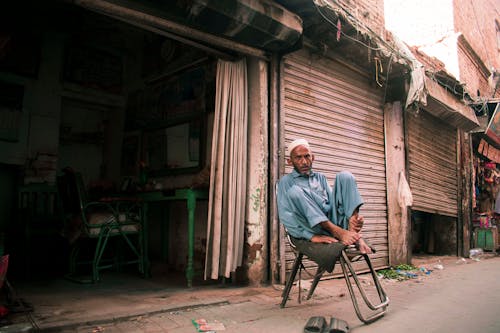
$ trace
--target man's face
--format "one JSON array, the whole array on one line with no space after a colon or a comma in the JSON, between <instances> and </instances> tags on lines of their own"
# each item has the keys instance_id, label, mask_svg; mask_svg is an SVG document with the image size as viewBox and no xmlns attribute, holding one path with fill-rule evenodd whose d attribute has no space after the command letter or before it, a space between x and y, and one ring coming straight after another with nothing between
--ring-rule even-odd
<instances>
[{"instance_id":1,"label":"man's face","mask_svg":"<svg viewBox=\"0 0 500 333\"><path fill-rule=\"evenodd\" d=\"M303 175L309 175L311 171L312 165L313 159L314 161L314 156L308 148L304 146L299 145L292 151L288 160L288 164L293 166L295 170L299 173Z\"/></svg>"}]
</instances>

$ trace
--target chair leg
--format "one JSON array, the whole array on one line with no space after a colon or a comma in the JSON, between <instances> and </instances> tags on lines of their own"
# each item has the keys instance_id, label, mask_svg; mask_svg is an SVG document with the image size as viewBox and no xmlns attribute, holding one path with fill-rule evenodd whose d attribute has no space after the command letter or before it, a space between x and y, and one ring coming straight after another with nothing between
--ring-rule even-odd
<instances>
[{"instance_id":1,"label":"chair leg","mask_svg":"<svg viewBox=\"0 0 500 333\"><path fill-rule=\"evenodd\" d=\"M321 278L325 271L325 270L319 267L318 268L313 281L310 288L307 298L308 301L312 296Z\"/></svg>"},{"instance_id":2,"label":"chair leg","mask_svg":"<svg viewBox=\"0 0 500 333\"><path fill-rule=\"evenodd\" d=\"M100 263L108 242L111 231L106 228L102 228L101 234L99 236L94 254L94 257L92 263L92 280L94 284L100 280L99 273L99 269L114 265L110 265L103 267L100 266Z\"/></svg>"},{"instance_id":3,"label":"chair leg","mask_svg":"<svg viewBox=\"0 0 500 333\"><path fill-rule=\"evenodd\" d=\"M351 264L351 261L345 251L342 251L340 261L345 280L348 288L355 311L359 319L366 324L370 323L382 317L385 313L390 300L385 293L368 256L369 255L363 254L362 255L369 269L372 277L380 300L380 304L373 304L368 298L365 291L362 286L354 269ZM349 275L351 275L366 305L369 308L375 312L370 315L365 317L361 312Z\"/></svg>"},{"instance_id":4,"label":"chair leg","mask_svg":"<svg viewBox=\"0 0 500 333\"><path fill-rule=\"evenodd\" d=\"M140 272L143 273L143 252L142 243L140 239L140 236L139 238L137 246L135 246L133 242L128 235L120 231L122 237L125 242L134 255L134 258L138 258L130 261L124 262L125 264L134 263L138 263L139 269Z\"/></svg>"},{"instance_id":5,"label":"chair leg","mask_svg":"<svg viewBox=\"0 0 500 333\"><path fill-rule=\"evenodd\" d=\"M71 275L75 274L76 272L76 262L78 255L79 250L79 246L77 245L73 245L73 246L71 249L69 256L69 271Z\"/></svg>"},{"instance_id":6,"label":"chair leg","mask_svg":"<svg viewBox=\"0 0 500 333\"><path fill-rule=\"evenodd\" d=\"M302 253L298 253L294 262L292 270L289 278L282 293L282 301L280 305L280 308L284 308L288 299L289 295L298 270L299 270L300 266L302 263L303 254Z\"/></svg>"}]
</instances>

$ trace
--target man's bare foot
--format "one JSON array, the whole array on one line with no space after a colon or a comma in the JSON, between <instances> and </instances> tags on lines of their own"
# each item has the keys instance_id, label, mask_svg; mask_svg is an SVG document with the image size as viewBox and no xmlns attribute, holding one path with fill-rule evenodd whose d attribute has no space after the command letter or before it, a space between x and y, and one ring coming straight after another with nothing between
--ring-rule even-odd
<instances>
[{"instance_id":1,"label":"man's bare foot","mask_svg":"<svg viewBox=\"0 0 500 333\"><path fill-rule=\"evenodd\" d=\"M373 253L373 252L370 246L361 238L357 241L356 246L361 253L364 254L369 254Z\"/></svg>"},{"instance_id":2,"label":"man's bare foot","mask_svg":"<svg viewBox=\"0 0 500 333\"><path fill-rule=\"evenodd\" d=\"M339 239L343 244L348 246L351 245L355 244L359 239L360 241L360 234L352 231L347 230L343 230L343 232L339 235Z\"/></svg>"}]
</instances>

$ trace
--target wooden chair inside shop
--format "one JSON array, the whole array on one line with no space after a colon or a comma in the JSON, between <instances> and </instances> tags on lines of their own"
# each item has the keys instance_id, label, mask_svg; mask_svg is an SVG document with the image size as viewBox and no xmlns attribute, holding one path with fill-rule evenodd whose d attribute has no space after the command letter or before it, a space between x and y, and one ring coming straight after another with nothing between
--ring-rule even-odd
<instances>
[{"instance_id":1,"label":"wooden chair inside shop","mask_svg":"<svg viewBox=\"0 0 500 333\"><path fill-rule=\"evenodd\" d=\"M354 245L347 247L341 251L341 255L336 259L340 264L356 314L361 321L366 324L370 323L382 317L385 313L389 304L389 300L379 280L368 255L360 253ZM294 244L291 238L285 230L288 242L295 255L293 267L282 294L282 301L279 307L284 308L289 297L290 292L295 280L298 271L299 274L298 285L298 302L301 303L301 271L306 269L304 266L303 261L306 255L298 250ZM353 266L353 262L362 262L363 260L368 269L378 296L377 302L373 302L367 294L361 283ZM309 300L312 296L325 271L325 270L318 267L313 277L312 283L306 299ZM368 309L362 311L358 301L360 296ZM372 246L372 251L376 250ZM370 313L366 314L367 310Z\"/></svg>"},{"instance_id":2,"label":"wooden chair inside shop","mask_svg":"<svg viewBox=\"0 0 500 333\"><path fill-rule=\"evenodd\" d=\"M45 250L57 239L62 228L64 219L60 199L56 185L47 183L30 183L32 184L21 185L18 190L18 199L17 210L20 230L22 233L22 239L21 243L24 260L23 274L27 277L31 277L32 275L35 263L41 260L51 260L52 253L43 252L44 258L40 258L35 255L41 252L35 248L42 245Z\"/></svg>"},{"instance_id":3,"label":"wooden chair inside shop","mask_svg":"<svg viewBox=\"0 0 500 333\"><path fill-rule=\"evenodd\" d=\"M94 283L100 280L100 271L109 268L119 269L125 265L136 264L140 273L145 274L142 227L142 206L139 200L131 198L104 198L97 201L88 201L87 193L80 174L66 168L58 178L58 186L65 215L65 223L64 234L70 243L71 247L69 262L69 273L65 276L71 280L82 283ZM81 277L86 274L78 267L91 267L91 278Z\"/></svg>"}]
</instances>

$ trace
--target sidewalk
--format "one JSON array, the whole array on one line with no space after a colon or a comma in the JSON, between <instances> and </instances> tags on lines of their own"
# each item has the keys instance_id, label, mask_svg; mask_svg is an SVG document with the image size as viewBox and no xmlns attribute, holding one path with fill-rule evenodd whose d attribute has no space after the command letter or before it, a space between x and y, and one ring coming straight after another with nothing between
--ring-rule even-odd
<instances>
[{"instance_id":1,"label":"sidewalk","mask_svg":"<svg viewBox=\"0 0 500 333\"><path fill-rule=\"evenodd\" d=\"M336 279L321 281L312 299L298 304L298 289L295 285L285 309L280 308L282 286L246 287L237 288L228 286L195 287L189 290L171 290L159 287L151 281L143 280L140 286L132 286L124 280L112 287L103 282L92 286L83 286L75 292L75 285L58 281L56 290L54 285L44 286L45 293L26 289L18 290L19 296L29 301L34 307L33 319L40 332L166 332L193 333L197 331L192 321L198 319L217 321L220 327L216 332L303 332L303 328L309 317L314 316L335 317L346 321L354 332L397 332L397 327L412 331L408 325L412 317L415 323L423 323L426 318L417 311L408 312L415 300L423 301L422 306L430 306L425 302L437 302L433 298L447 299L438 293L446 286L458 291L469 281L473 287L494 282L478 280L478 272L488 268L500 270L500 257L490 255L478 262L468 259L464 262L455 257L431 257L430 261L414 260L414 265L423 266L432 271L429 275L420 275L416 278L398 282L382 278L382 283L391 301L387 315L375 323L368 325L363 324L356 316L344 280ZM19 317L17 322L31 327L27 318ZM370 289L368 276L360 275ZM499 332L498 327L492 326L495 330L482 330L488 332ZM302 281L302 287L308 287L308 281ZM500 301L500 292L492 296ZM442 265L444 269L436 269L437 265ZM493 312L500 307L498 302ZM302 292L302 297L306 296L307 292ZM472 290L471 296L478 291ZM470 274L470 280L464 280Z\"/></svg>"}]
</instances>

